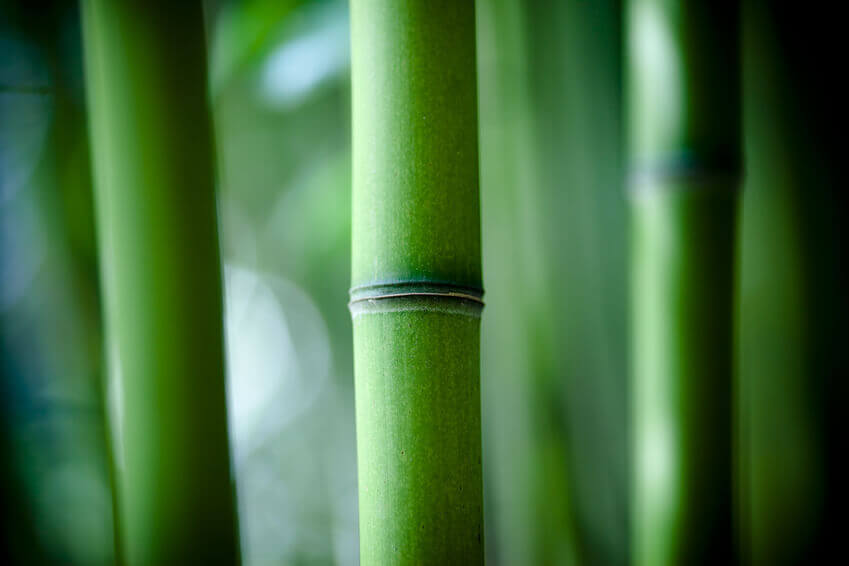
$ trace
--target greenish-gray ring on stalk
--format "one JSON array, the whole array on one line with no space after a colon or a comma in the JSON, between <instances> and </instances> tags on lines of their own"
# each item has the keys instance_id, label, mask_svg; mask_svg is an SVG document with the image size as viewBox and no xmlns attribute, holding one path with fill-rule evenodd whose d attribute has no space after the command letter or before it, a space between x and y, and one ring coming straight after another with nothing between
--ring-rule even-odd
<instances>
[{"instance_id":1,"label":"greenish-gray ring on stalk","mask_svg":"<svg viewBox=\"0 0 849 566\"><path fill-rule=\"evenodd\" d=\"M406 282L382 283L358 286L351 289L349 307L353 319L365 313L381 312L395 312L413 310L417 311L422 310L460 314L479 318L484 305L482 289L435 282L408 281Z\"/></svg>"},{"instance_id":2,"label":"greenish-gray ring on stalk","mask_svg":"<svg viewBox=\"0 0 849 566\"><path fill-rule=\"evenodd\" d=\"M627 186L629 196L636 197L647 193L666 192L673 189L685 191L702 190L729 192L739 192L742 186L743 168L739 157L717 155L697 158L687 155L682 155L655 161L651 163L633 163L628 173Z\"/></svg>"}]
</instances>

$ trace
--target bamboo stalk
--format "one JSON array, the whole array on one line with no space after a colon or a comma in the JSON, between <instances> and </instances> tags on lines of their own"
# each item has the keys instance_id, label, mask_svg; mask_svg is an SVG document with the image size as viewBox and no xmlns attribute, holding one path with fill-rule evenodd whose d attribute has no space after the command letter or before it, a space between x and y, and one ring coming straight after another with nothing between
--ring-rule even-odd
<instances>
[{"instance_id":1,"label":"bamboo stalk","mask_svg":"<svg viewBox=\"0 0 849 566\"><path fill-rule=\"evenodd\" d=\"M353 243L351 309L354 328L361 562L365 564L474 564L483 562L479 338L481 286L474 2L428 1L353 0L351 4L353 113Z\"/></svg>"},{"instance_id":2,"label":"bamboo stalk","mask_svg":"<svg viewBox=\"0 0 849 566\"><path fill-rule=\"evenodd\" d=\"M734 2L631 0L629 7L628 91L632 171L633 436L634 448L633 553L636 565L736 563L737 559L734 541L732 471L732 368L735 229L740 170L739 16Z\"/></svg>"},{"instance_id":3,"label":"bamboo stalk","mask_svg":"<svg viewBox=\"0 0 849 566\"><path fill-rule=\"evenodd\" d=\"M240 560L227 431L222 315L222 286L216 218L214 153L209 105L202 6L200 2L86 0L82 5L88 96L95 177L95 191L109 361L119 525L127 564L233 564Z\"/></svg>"}]
</instances>

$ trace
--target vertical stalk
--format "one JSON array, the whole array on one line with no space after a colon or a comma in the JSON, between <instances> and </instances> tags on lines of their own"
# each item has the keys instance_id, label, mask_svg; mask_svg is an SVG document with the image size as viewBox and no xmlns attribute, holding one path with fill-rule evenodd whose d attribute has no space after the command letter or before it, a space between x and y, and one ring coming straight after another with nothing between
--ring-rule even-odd
<instances>
[{"instance_id":1,"label":"vertical stalk","mask_svg":"<svg viewBox=\"0 0 849 566\"><path fill-rule=\"evenodd\" d=\"M635 563L645 565L733 563L736 559L732 513L732 372L735 227L740 171L739 18L734 1L633 0L629 1L628 90L632 176L633 426L634 462L633 540Z\"/></svg>"},{"instance_id":2,"label":"vertical stalk","mask_svg":"<svg viewBox=\"0 0 849 566\"><path fill-rule=\"evenodd\" d=\"M481 285L474 2L449 0L396 2L389 0L353 0L351 4L353 115L353 243L351 309L354 328L361 557L362 564L479 564L483 562L479 336Z\"/></svg>"},{"instance_id":3,"label":"vertical stalk","mask_svg":"<svg viewBox=\"0 0 849 566\"><path fill-rule=\"evenodd\" d=\"M486 189L481 198L484 244L484 262L488 270L487 298L499 307L490 311L482 328L482 370L486 378L482 384L485 467L484 479L488 492L499 504L486 509L485 522L488 533L492 533L486 558L502 564L584 564L578 542L568 440L564 441L565 413L561 394L564 383L556 355L562 350L550 298L552 276L546 227L540 198L545 195L544 160L540 160L540 130L535 111L539 99L533 72L541 54L533 49L534 40L550 46L551 37L541 37L536 12L545 12L546 22L552 21L552 6L532 6L521 0L489 0L478 3L478 62L481 182ZM534 39L529 38L528 29L534 29ZM557 26L558 37L563 34L562 26Z\"/></svg>"},{"instance_id":4,"label":"vertical stalk","mask_svg":"<svg viewBox=\"0 0 849 566\"><path fill-rule=\"evenodd\" d=\"M206 52L201 2L87 0L82 5L88 95L95 176L95 191L110 368L110 388L120 531L127 564L238 563L236 516L228 446L222 320L222 284L217 230L213 140L207 92Z\"/></svg>"}]
</instances>

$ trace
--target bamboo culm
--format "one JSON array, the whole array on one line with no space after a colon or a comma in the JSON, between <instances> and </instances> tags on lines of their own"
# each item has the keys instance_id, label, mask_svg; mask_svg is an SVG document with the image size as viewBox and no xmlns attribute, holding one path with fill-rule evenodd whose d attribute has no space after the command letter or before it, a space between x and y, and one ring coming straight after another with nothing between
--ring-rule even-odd
<instances>
[{"instance_id":1,"label":"bamboo culm","mask_svg":"<svg viewBox=\"0 0 849 566\"><path fill-rule=\"evenodd\" d=\"M239 562L237 520L228 441L224 364L222 282L217 227L213 138L207 91L207 63L202 2L85 0L82 4L87 90L95 179L95 194L110 378L111 423L116 471L117 515L124 560L129 564L234 564Z\"/></svg>"},{"instance_id":2,"label":"bamboo culm","mask_svg":"<svg viewBox=\"0 0 849 566\"><path fill-rule=\"evenodd\" d=\"M353 121L353 242L351 310L353 319L359 488L360 550L362 564L481 564L483 557L479 328L482 307L474 2L430 1L353 0L351 4Z\"/></svg>"},{"instance_id":3,"label":"bamboo culm","mask_svg":"<svg viewBox=\"0 0 849 566\"><path fill-rule=\"evenodd\" d=\"M628 101L631 172L633 427L633 563L642 566L737 563L733 515L732 368L736 215L740 177L739 16L734 2L630 0L628 7Z\"/></svg>"}]
</instances>

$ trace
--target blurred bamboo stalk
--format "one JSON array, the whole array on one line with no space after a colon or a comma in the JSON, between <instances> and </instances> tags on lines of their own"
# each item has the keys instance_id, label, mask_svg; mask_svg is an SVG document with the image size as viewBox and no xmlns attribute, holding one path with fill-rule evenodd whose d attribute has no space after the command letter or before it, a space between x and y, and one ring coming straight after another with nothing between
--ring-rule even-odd
<instances>
[{"instance_id":1,"label":"blurred bamboo stalk","mask_svg":"<svg viewBox=\"0 0 849 566\"><path fill-rule=\"evenodd\" d=\"M88 95L95 176L95 190L110 371L110 395L118 497L118 520L125 559L128 564L233 564L239 562L237 523L228 444L222 318L222 286L216 213L214 152L208 94L202 2L85 0L82 7Z\"/></svg>"},{"instance_id":2,"label":"blurred bamboo stalk","mask_svg":"<svg viewBox=\"0 0 849 566\"><path fill-rule=\"evenodd\" d=\"M561 401L564 382L556 354L562 351L561 334L555 329L558 312L551 304L552 263L547 261L546 220L540 201L552 207L541 173L546 165L540 150L540 130L535 113L539 99L534 72L542 56L532 47L541 36L550 41L536 17L544 12L545 23L557 28L557 39L565 34L555 8L546 2L528 3L521 0L488 0L477 3L479 108L483 231L488 303L500 305L489 312L482 326L482 387L485 497L499 503L485 508L487 560L504 564L584 564L578 542L569 442L562 437L567 416ZM553 120L556 112L545 106L546 120ZM552 53L562 58L562 49L553 49ZM563 159L561 144L557 146L559 160Z\"/></svg>"},{"instance_id":3,"label":"blurred bamboo stalk","mask_svg":"<svg viewBox=\"0 0 849 566\"><path fill-rule=\"evenodd\" d=\"M628 101L632 179L632 328L634 469L633 542L636 565L727 564L737 560L734 538L732 472L732 373L735 230L741 160L740 135L739 24L738 5L733 2L631 0L628 6Z\"/></svg>"},{"instance_id":4,"label":"blurred bamboo stalk","mask_svg":"<svg viewBox=\"0 0 849 566\"><path fill-rule=\"evenodd\" d=\"M365 564L479 564L483 562L479 333L482 292L478 179L477 110L474 2L354 0L351 4L353 113L353 243L351 309L354 327L361 562Z\"/></svg>"}]
</instances>

